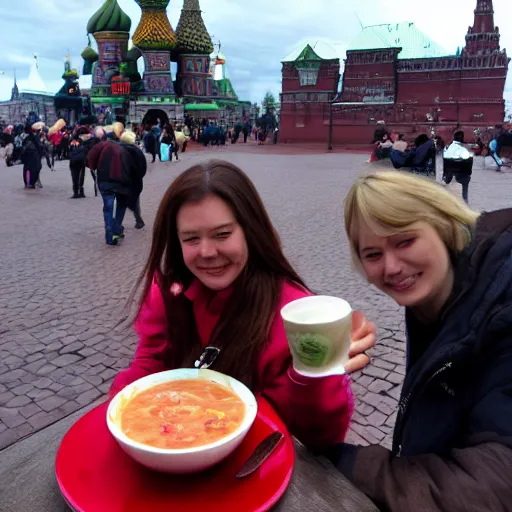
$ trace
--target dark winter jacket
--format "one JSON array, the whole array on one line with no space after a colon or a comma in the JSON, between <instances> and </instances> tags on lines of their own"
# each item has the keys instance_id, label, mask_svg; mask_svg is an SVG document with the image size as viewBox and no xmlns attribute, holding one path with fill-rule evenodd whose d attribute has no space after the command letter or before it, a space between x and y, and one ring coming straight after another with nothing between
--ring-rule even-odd
<instances>
[{"instance_id":1,"label":"dark winter jacket","mask_svg":"<svg viewBox=\"0 0 512 512\"><path fill-rule=\"evenodd\" d=\"M131 179L131 191L130 198L128 201L128 207L133 210L135 208L135 204L143 189L143 179L147 170L147 162L143 152L136 146L132 144L127 144L121 143L122 150L129 155L129 172Z\"/></svg>"},{"instance_id":2,"label":"dark winter jacket","mask_svg":"<svg viewBox=\"0 0 512 512\"><path fill-rule=\"evenodd\" d=\"M106 140L96 145L89 151L87 158L87 166L93 171L97 170L97 180L100 191L105 192L113 192L117 194L128 196L131 194L132 186L131 167L132 163L130 154L124 150L123 146L118 142Z\"/></svg>"},{"instance_id":3,"label":"dark winter jacket","mask_svg":"<svg viewBox=\"0 0 512 512\"><path fill-rule=\"evenodd\" d=\"M39 137L32 133L24 139L21 153L21 157L24 167L24 171L28 170L32 172L40 171L42 167L41 159L45 156L44 146L40 142Z\"/></svg>"},{"instance_id":4,"label":"dark winter jacket","mask_svg":"<svg viewBox=\"0 0 512 512\"><path fill-rule=\"evenodd\" d=\"M404 167L420 167L425 166L430 158L435 157L435 142L432 140L427 140L426 142L417 147L413 147L412 149L405 152L402 152L392 148L390 156L393 166L397 169Z\"/></svg>"},{"instance_id":5,"label":"dark winter jacket","mask_svg":"<svg viewBox=\"0 0 512 512\"><path fill-rule=\"evenodd\" d=\"M153 129L147 133L144 138L144 144L146 152L152 154L157 153L159 150L159 144L158 137L156 129Z\"/></svg>"},{"instance_id":6,"label":"dark winter jacket","mask_svg":"<svg viewBox=\"0 0 512 512\"><path fill-rule=\"evenodd\" d=\"M345 444L337 446L331 454L331 459L345 475L384 511L423 511L469 512L474 511L512 511L512 209L483 214L479 220L471 246L456 258L454 290L441 315L438 325L420 327L411 312L407 312L408 344L408 365L395 427L392 452L380 446L358 447Z\"/></svg>"}]
</instances>

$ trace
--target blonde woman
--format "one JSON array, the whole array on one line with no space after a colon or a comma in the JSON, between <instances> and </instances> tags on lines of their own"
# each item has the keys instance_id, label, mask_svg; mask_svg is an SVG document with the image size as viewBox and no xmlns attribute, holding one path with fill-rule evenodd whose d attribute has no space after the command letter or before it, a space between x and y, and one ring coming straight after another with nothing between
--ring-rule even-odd
<instances>
[{"instance_id":1,"label":"blonde woman","mask_svg":"<svg viewBox=\"0 0 512 512\"><path fill-rule=\"evenodd\" d=\"M345 223L355 263L368 281L405 308L407 337L407 366L391 451L379 446L360 447L340 444L330 454L330 458L351 481L371 498L381 510L404 511L485 511L512 510L512 210L503 210L480 215L436 183L404 173L384 172L358 178L345 200Z\"/></svg>"}]
</instances>

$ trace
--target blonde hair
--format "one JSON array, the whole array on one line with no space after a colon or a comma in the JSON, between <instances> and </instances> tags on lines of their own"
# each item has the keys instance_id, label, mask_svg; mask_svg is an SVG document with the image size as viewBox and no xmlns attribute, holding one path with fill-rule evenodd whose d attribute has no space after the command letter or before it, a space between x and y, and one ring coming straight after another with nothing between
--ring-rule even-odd
<instances>
[{"instance_id":1,"label":"blonde hair","mask_svg":"<svg viewBox=\"0 0 512 512\"><path fill-rule=\"evenodd\" d=\"M113 131L116 137L119 138L120 138L125 129L124 125L120 122L114 122L112 126Z\"/></svg>"},{"instance_id":2,"label":"blonde hair","mask_svg":"<svg viewBox=\"0 0 512 512\"><path fill-rule=\"evenodd\" d=\"M58 119L54 124L48 131L48 136L53 135L51 134L56 133L58 132L66 125L66 121L63 119Z\"/></svg>"},{"instance_id":3,"label":"blonde hair","mask_svg":"<svg viewBox=\"0 0 512 512\"><path fill-rule=\"evenodd\" d=\"M135 144L136 140L136 135L134 132L130 131L125 131L121 134L120 139L120 143L131 144L129 145Z\"/></svg>"},{"instance_id":4,"label":"blonde hair","mask_svg":"<svg viewBox=\"0 0 512 512\"><path fill-rule=\"evenodd\" d=\"M352 250L356 266L360 266L359 247L359 220L364 221L378 236L384 236L405 231L416 222L426 222L436 230L446 246L450 254L454 256L465 248L471 241L472 231L480 214L468 208L466 203L433 181L403 172L378 172L358 178L351 188L345 200L344 214L345 226Z\"/></svg>"}]
</instances>

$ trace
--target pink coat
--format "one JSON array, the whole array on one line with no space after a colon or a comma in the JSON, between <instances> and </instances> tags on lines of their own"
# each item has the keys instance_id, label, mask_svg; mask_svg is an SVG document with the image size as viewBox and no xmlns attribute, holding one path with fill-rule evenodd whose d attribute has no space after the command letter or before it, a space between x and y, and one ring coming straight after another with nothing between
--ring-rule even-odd
<instances>
[{"instance_id":1,"label":"pink coat","mask_svg":"<svg viewBox=\"0 0 512 512\"><path fill-rule=\"evenodd\" d=\"M258 387L264 397L271 402L291 432L309 448L320 449L344 440L353 410L353 402L349 378L345 376L335 376L324 378L307 378L297 373L292 366L292 359L286 337L283 322L279 313L281 308L290 302L308 295L309 293L285 282L282 289L280 304L271 331L271 338L261 355L258 364ZM172 342L166 338L166 319L164 303L158 286L154 283L135 323L135 328L140 337L134 359L129 368L119 373L114 380L111 390L112 395L130 383L146 375L170 369L166 365ZM200 281L196 280L184 294L194 303L194 313L202 345L206 346L219 319L224 305L230 294L229 290L218 292L212 301Z\"/></svg>"}]
</instances>

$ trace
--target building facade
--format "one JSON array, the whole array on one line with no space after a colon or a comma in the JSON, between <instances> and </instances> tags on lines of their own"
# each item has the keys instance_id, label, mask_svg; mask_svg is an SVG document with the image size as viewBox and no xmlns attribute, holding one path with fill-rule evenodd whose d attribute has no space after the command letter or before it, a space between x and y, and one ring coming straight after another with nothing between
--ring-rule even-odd
<instances>
[{"instance_id":1,"label":"building facade","mask_svg":"<svg viewBox=\"0 0 512 512\"><path fill-rule=\"evenodd\" d=\"M39 73L38 66L38 62L36 57L31 67L28 80L26 80L20 90L15 76L10 100L0 102L0 122L4 124L24 124L30 113L35 113L44 122L48 125L52 125L56 120L56 112L53 93L49 93Z\"/></svg>"},{"instance_id":2,"label":"building facade","mask_svg":"<svg viewBox=\"0 0 512 512\"><path fill-rule=\"evenodd\" d=\"M417 134L434 132L449 140L454 129L459 128L470 131L503 123L505 116L504 89L510 60L505 51L500 49L500 33L494 22L493 0L477 0L473 26L469 27L464 48L455 55L448 55L437 45L410 23L366 27L347 50L340 92L336 94L339 86L334 63L311 54L301 65L312 75L319 62L325 80L320 80L320 72L315 85L309 85L301 75L298 63L283 62L283 83L280 140L286 142L300 142L305 141L328 142L330 126L333 143L343 144L367 144L371 142L376 125L384 123L390 131L403 132L411 139ZM331 96L327 101L326 94Z\"/></svg>"},{"instance_id":3,"label":"building facade","mask_svg":"<svg viewBox=\"0 0 512 512\"><path fill-rule=\"evenodd\" d=\"M101 119L104 112L111 112L122 121L136 123L176 120L183 120L186 114L224 119L227 105L239 106L238 98L230 81L225 79L215 80L216 56L212 40L203 21L199 0L184 0L180 18L175 32L167 16L168 0L134 0L142 9L141 20L130 41L131 20L122 10L116 0L105 0L104 4L92 16L87 25L87 32L92 35L98 46L98 53L89 45L82 54L85 62L84 71L93 76L90 94L94 112ZM144 60L144 75L140 76L138 69L139 58ZM172 62L177 64L176 77L172 76Z\"/></svg>"}]
</instances>

